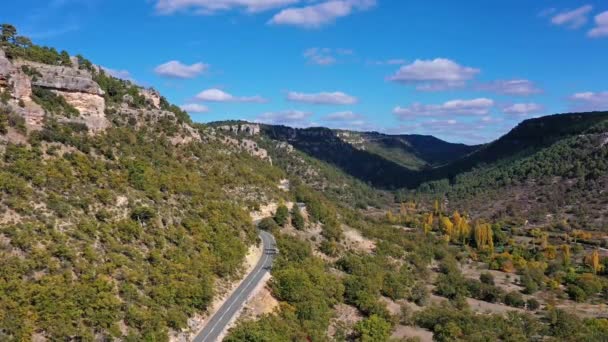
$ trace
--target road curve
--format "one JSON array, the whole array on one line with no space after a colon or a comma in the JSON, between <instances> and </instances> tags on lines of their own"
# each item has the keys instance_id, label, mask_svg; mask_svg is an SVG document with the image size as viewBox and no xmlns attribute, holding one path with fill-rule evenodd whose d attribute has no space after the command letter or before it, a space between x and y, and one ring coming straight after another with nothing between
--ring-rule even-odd
<instances>
[{"instance_id":1,"label":"road curve","mask_svg":"<svg viewBox=\"0 0 608 342\"><path fill-rule=\"evenodd\" d=\"M258 263L220 308L208 321L205 326L196 336L193 340L195 342L215 342L226 328L236 314L243 306L255 288L269 271L275 257L274 253L269 253L268 251L276 248L275 239L271 234L265 231L260 231L259 235L262 241L263 249L263 254Z\"/></svg>"}]
</instances>

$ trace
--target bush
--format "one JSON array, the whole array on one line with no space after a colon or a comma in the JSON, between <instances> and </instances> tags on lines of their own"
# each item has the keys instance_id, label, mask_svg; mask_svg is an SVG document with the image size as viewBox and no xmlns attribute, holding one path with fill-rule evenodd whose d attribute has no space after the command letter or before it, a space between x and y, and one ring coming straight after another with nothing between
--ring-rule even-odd
<instances>
[{"instance_id":1,"label":"bush","mask_svg":"<svg viewBox=\"0 0 608 342\"><path fill-rule=\"evenodd\" d=\"M507 294L504 299L504 303L507 305L520 308L525 306L525 302L523 298L522 294L516 291L512 291L508 293Z\"/></svg>"},{"instance_id":2,"label":"bush","mask_svg":"<svg viewBox=\"0 0 608 342\"><path fill-rule=\"evenodd\" d=\"M273 218L265 218L261 220L258 225L258 228L262 230L271 231L278 229L279 229L279 227Z\"/></svg>"},{"instance_id":3,"label":"bush","mask_svg":"<svg viewBox=\"0 0 608 342\"><path fill-rule=\"evenodd\" d=\"M359 322L355 326L355 330L358 336L358 340L364 342L377 342L388 341L390 334L391 328L391 324L382 318L376 315L373 315L368 318Z\"/></svg>"},{"instance_id":4,"label":"bush","mask_svg":"<svg viewBox=\"0 0 608 342\"><path fill-rule=\"evenodd\" d=\"M487 272L484 272L480 274L480 281L485 284L492 285L494 285L495 284L494 277L491 273Z\"/></svg>"},{"instance_id":5,"label":"bush","mask_svg":"<svg viewBox=\"0 0 608 342\"><path fill-rule=\"evenodd\" d=\"M527 300L526 305L528 310L536 311L537 310L540 308L540 304L536 299L532 298L531 298Z\"/></svg>"},{"instance_id":6,"label":"bush","mask_svg":"<svg viewBox=\"0 0 608 342\"><path fill-rule=\"evenodd\" d=\"M78 117L80 114L80 112L66 101L62 96L56 94L50 90L39 87L32 87L32 99L44 109L48 113L55 115L61 115L69 118L72 117Z\"/></svg>"},{"instance_id":7,"label":"bush","mask_svg":"<svg viewBox=\"0 0 608 342\"><path fill-rule=\"evenodd\" d=\"M587 298L587 296L584 290L578 286L573 284L569 284L567 288L567 292L570 298L575 301L578 302L584 302Z\"/></svg>"},{"instance_id":8,"label":"bush","mask_svg":"<svg viewBox=\"0 0 608 342\"><path fill-rule=\"evenodd\" d=\"M301 213L299 206L296 204L294 204L291 214L291 220L294 227L299 230L304 230L305 228L305 221L303 216Z\"/></svg>"},{"instance_id":9,"label":"bush","mask_svg":"<svg viewBox=\"0 0 608 342\"><path fill-rule=\"evenodd\" d=\"M283 227L287 222L289 217L289 212L288 208L284 205L280 205L277 209L274 218L275 221L278 225Z\"/></svg>"}]
</instances>

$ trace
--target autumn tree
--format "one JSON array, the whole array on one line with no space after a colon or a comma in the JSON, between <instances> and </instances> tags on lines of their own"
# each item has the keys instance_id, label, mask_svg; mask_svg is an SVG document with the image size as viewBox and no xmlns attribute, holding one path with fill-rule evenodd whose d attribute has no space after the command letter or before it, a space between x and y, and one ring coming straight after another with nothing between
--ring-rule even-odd
<instances>
[{"instance_id":1,"label":"autumn tree","mask_svg":"<svg viewBox=\"0 0 608 342\"><path fill-rule=\"evenodd\" d=\"M599 251L596 249L588 255L585 259L586 264L590 267L591 267L595 275L596 274L603 270L603 266L600 261Z\"/></svg>"},{"instance_id":2,"label":"autumn tree","mask_svg":"<svg viewBox=\"0 0 608 342\"><path fill-rule=\"evenodd\" d=\"M491 225L487 223L483 223L477 222L474 228L474 238L477 248L482 250L488 248L492 253L494 248L493 239L493 233Z\"/></svg>"}]
</instances>

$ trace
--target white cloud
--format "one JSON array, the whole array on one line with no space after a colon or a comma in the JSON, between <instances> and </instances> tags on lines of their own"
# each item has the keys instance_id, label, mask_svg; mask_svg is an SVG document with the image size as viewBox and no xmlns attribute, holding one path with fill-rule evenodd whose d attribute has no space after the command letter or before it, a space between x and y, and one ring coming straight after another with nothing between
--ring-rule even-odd
<instances>
[{"instance_id":1,"label":"white cloud","mask_svg":"<svg viewBox=\"0 0 608 342\"><path fill-rule=\"evenodd\" d=\"M176 60L173 60L166 63L162 64L158 66L154 69L155 73L161 76L165 77L187 79L196 77L207 70L210 66L201 62L190 65L186 65Z\"/></svg>"},{"instance_id":2,"label":"white cloud","mask_svg":"<svg viewBox=\"0 0 608 342\"><path fill-rule=\"evenodd\" d=\"M608 11L605 11L595 16L595 20L596 26L588 32L588 36L594 38L604 37L608 37Z\"/></svg>"},{"instance_id":3,"label":"white cloud","mask_svg":"<svg viewBox=\"0 0 608 342\"><path fill-rule=\"evenodd\" d=\"M200 101L213 102L237 102L260 103L264 103L268 101L261 96L237 97L222 90L216 88L213 88L202 91L194 98Z\"/></svg>"},{"instance_id":4,"label":"white cloud","mask_svg":"<svg viewBox=\"0 0 608 342\"><path fill-rule=\"evenodd\" d=\"M345 111L341 112L337 112L329 114L323 118L325 119L323 120L332 121L349 121L353 122L358 121L356 122L361 121L362 117L362 115L355 113L351 111Z\"/></svg>"},{"instance_id":5,"label":"white cloud","mask_svg":"<svg viewBox=\"0 0 608 342\"><path fill-rule=\"evenodd\" d=\"M353 55L354 51L350 49L337 48L339 49L323 48L314 47L308 49L304 51L303 56L307 59L309 63L324 66L335 64L337 61L336 55Z\"/></svg>"},{"instance_id":6,"label":"white cloud","mask_svg":"<svg viewBox=\"0 0 608 342\"><path fill-rule=\"evenodd\" d=\"M393 76L389 77L390 81L406 84L412 84L416 85L418 90L430 91L447 89L464 86L467 81L475 77L480 71L479 69L462 66L451 60L443 58L437 58L432 60L416 60L412 63L401 67Z\"/></svg>"},{"instance_id":7,"label":"white cloud","mask_svg":"<svg viewBox=\"0 0 608 342\"><path fill-rule=\"evenodd\" d=\"M158 13L166 15L181 11L193 10L195 14L213 14L220 11L225 11L237 9L243 9L250 13L260 12L283 7L294 4L299 2L299 0L158 0L156 4L156 9Z\"/></svg>"},{"instance_id":8,"label":"white cloud","mask_svg":"<svg viewBox=\"0 0 608 342\"><path fill-rule=\"evenodd\" d=\"M524 79L515 79L513 80L499 80L492 82L480 85L479 88L480 90L484 90L496 92L501 94L521 96L526 96L539 93L543 91L534 85L532 81Z\"/></svg>"},{"instance_id":9,"label":"white cloud","mask_svg":"<svg viewBox=\"0 0 608 342\"><path fill-rule=\"evenodd\" d=\"M311 94L296 92L288 92L287 99L290 101L313 104L338 105L348 105L357 103L357 98L342 92L331 92L309 93Z\"/></svg>"},{"instance_id":10,"label":"white cloud","mask_svg":"<svg viewBox=\"0 0 608 342\"><path fill-rule=\"evenodd\" d=\"M312 113L298 110L284 110L286 111L272 112L267 112L257 117L255 121L260 123L284 125L296 127L310 126L310 122L309 120L313 114Z\"/></svg>"},{"instance_id":11,"label":"white cloud","mask_svg":"<svg viewBox=\"0 0 608 342\"><path fill-rule=\"evenodd\" d=\"M127 70L123 70L113 69L105 67L101 67L106 73L113 77L125 80L133 81L132 77L129 71Z\"/></svg>"},{"instance_id":12,"label":"white cloud","mask_svg":"<svg viewBox=\"0 0 608 342\"><path fill-rule=\"evenodd\" d=\"M591 111L596 110L608 110L608 90L603 92L585 92L577 93L571 96L570 99L575 104L574 108L578 110L587 110Z\"/></svg>"},{"instance_id":13,"label":"white cloud","mask_svg":"<svg viewBox=\"0 0 608 342\"><path fill-rule=\"evenodd\" d=\"M331 0L320 3L314 4L308 6L296 8L290 8L284 9L275 15L269 22L269 24L284 25L289 25L307 28L317 28L333 22L338 18L348 16L356 10L365 10L376 5L376 0Z\"/></svg>"},{"instance_id":14,"label":"white cloud","mask_svg":"<svg viewBox=\"0 0 608 342\"><path fill-rule=\"evenodd\" d=\"M573 10L566 11L559 13L551 18L551 22L556 25L562 25L566 26L570 28L578 28L584 25L588 20L588 15L592 10L593 7L590 5L585 5Z\"/></svg>"},{"instance_id":15,"label":"white cloud","mask_svg":"<svg viewBox=\"0 0 608 342\"><path fill-rule=\"evenodd\" d=\"M523 116L527 116L531 114L535 114L540 112L544 109L542 105L534 103L515 103L506 106L502 108L503 113L512 115Z\"/></svg>"},{"instance_id":16,"label":"white cloud","mask_svg":"<svg viewBox=\"0 0 608 342\"><path fill-rule=\"evenodd\" d=\"M191 103L189 104L185 104L179 107L183 110L189 113L205 113L209 111L208 107L204 105Z\"/></svg>"},{"instance_id":17,"label":"white cloud","mask_svg":"<svg viewBox=\"0 0 608 342\"><path fill-rule=\"evenodd\" d=\"M399 118L403 120L421 117L436 117L450 115L487 115L494 105L494 101L486 98L476 98L478 99L466 100L456 100L448 101L442 104L436 105L426 105L418 103L414 103L408 107L399 107L394 108L393 113Z\"/></svg>"}]
</instances>

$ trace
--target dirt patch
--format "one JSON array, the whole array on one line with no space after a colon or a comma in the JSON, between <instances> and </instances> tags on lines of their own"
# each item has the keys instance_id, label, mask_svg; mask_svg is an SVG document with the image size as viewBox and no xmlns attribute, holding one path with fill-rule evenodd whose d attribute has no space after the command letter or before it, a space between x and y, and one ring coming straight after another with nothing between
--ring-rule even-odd
<instances>
[{"instance_id":1,"label":"dirt patch","mask_svg":"<svg viewBox=\"0 0 608 342\"><path fill-rule=\"evenodd\" d=\"M393 339L400 339L417 337L421 342L433 342L433 333L430 331L422 328L416 327L411 326L397 325L391 337Z\"/></svg>"},{"instance_id":2,"label":"dirt patch","mask_svg":"<svg viewBox=\"0 0 608 342\"><path fill-rule=\"evenodd\" d=\"M246 304L240 319L255 319L262 315L271 313L279 306L279 302L272 296L270 289L265 285L260 291L253 296Z\"/></svg>"},{"instance_id":3,"label":"dirt patch","mask_svg":"<svg viewBox=\"0 0 608 342\"><path fill-rule=\"evenodd\" d=\"M356 307L350 305L339 303L334 308L335 312L335 316L330 322L328 329L328 336L335 337L337 332L340 330L346 334L350 334L353 330L355 324L364 318L363 317Z\"/></svg>"},{"instance_id":4,"label":"dirt patch","mask_svg":"<svg viewBox=\"0 0 608 342\"><path fill-rule=\"evenodd\" d=\"M375 242L362 236L360 232L347 226L342 226L344 233L344 243L347 248L352 248L352 249L368 253L372 253L376 246Z\"/></svg>"},{"instance_id":5,"label":"dirt patch","mask_svg":"<svg viewBox=\"0 0 608 342\"><path fill-rule=\"evenodd\" d=\"M519 275L495 270L489 270L486 264L478 262L472 262L460 266L462 273L466 278L479 280L480 274L486 272L487 272L493 275L496 286L508 292L515 291L520 291L524 289L518 285L520 279Z\"/></svg>"},{"instance_id":6,"label":"dirt patch","mask_svg":"<svg viewBox=\"0 0 608 342\"><path fill-rule=\"evenodd\" d=\"M504 314L511 311L524 312L526 310L505 305L504 304L492 303L471 298L467 298L466 300L470 307L474 312L483 313Z\"/></svg>"},{"instance_id":7,"label":"dirt patch","mask_svg":"<svg viewBox=\"0 0 608 342\"><path fill-rule=\"evenodd\" d=\"M398 303L387 297L381 296L380 301L385 303L388 310L391 314L395 316L399 316L401 313L401 305Z\"/></svg>"}]
</instances>

